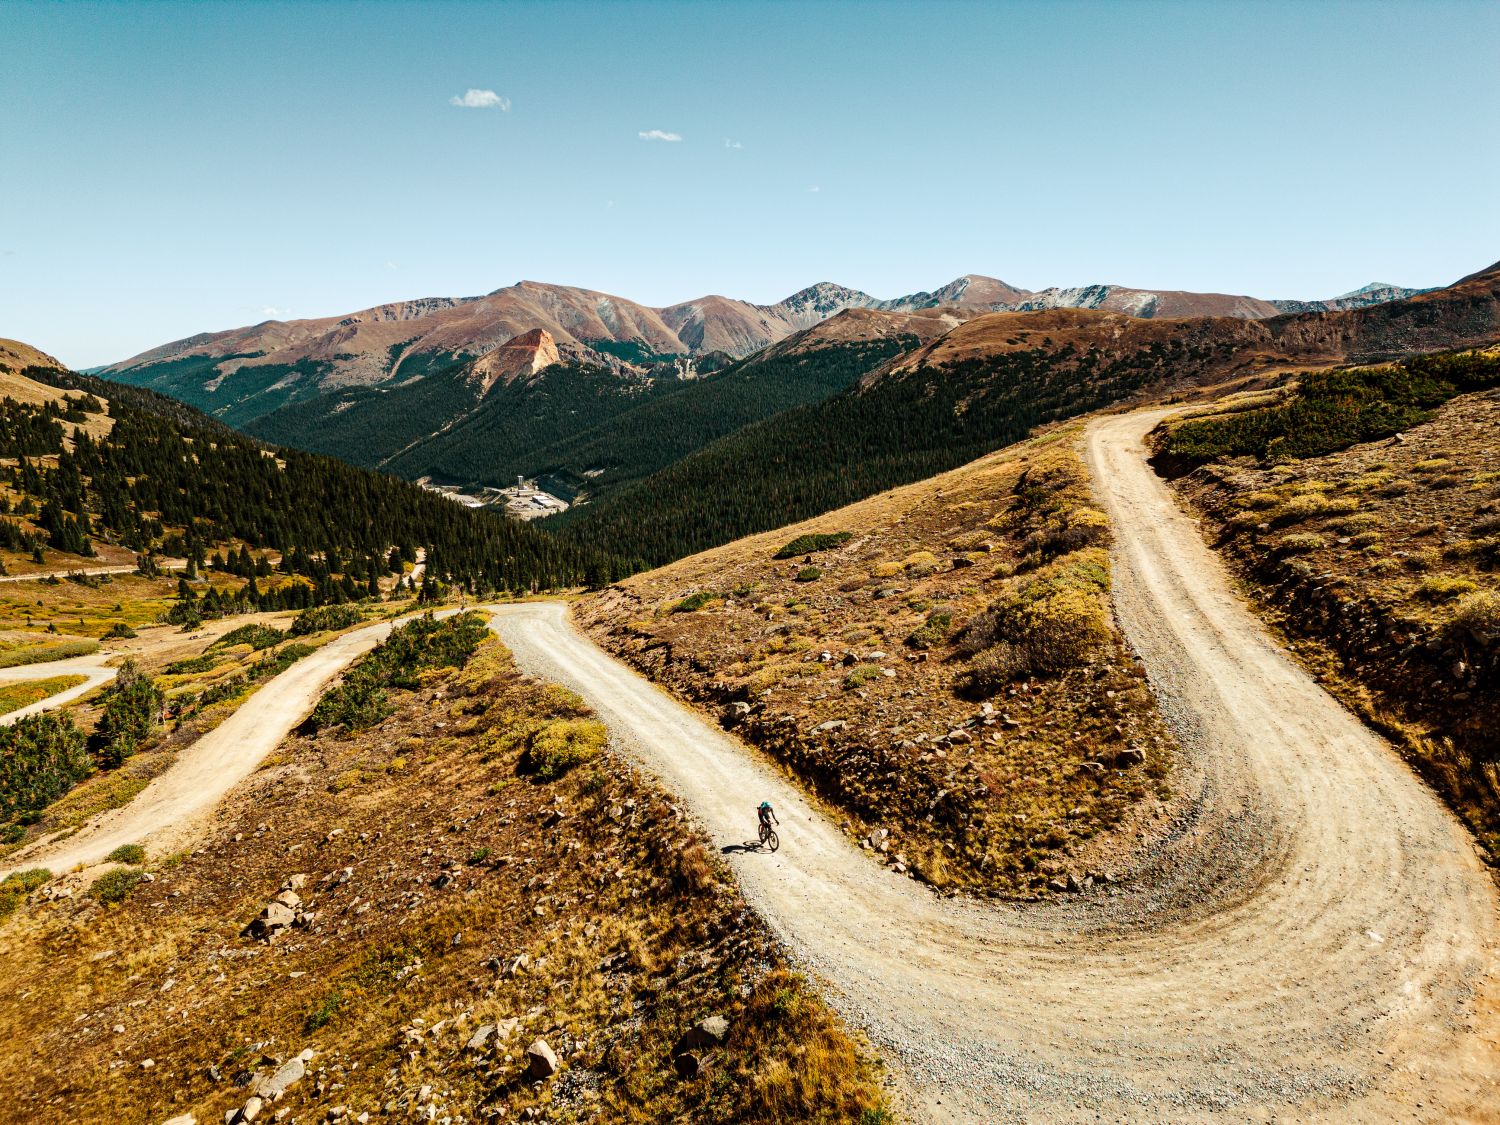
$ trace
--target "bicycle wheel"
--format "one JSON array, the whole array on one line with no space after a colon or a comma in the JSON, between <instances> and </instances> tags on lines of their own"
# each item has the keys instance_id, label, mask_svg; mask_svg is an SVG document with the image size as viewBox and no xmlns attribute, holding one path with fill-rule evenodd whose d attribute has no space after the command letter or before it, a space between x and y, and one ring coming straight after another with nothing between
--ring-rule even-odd
<instances>
[{"instance_id":1,"label":"bicycle wheel","mask_svg":"<svg viewBox=\"0 0 1500 1125\"><path fill-rule=\"evenodd\" d=\"M769 851L774 852L778 850L779 846L779 838L774 830L768 830L764 838L764 845Z\"/></svg>"}]
</instances>

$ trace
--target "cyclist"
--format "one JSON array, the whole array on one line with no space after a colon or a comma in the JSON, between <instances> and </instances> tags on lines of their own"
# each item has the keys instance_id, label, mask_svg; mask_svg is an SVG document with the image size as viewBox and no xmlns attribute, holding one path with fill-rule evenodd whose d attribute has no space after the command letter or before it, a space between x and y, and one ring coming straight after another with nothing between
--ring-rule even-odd
<instances>
[{"instance_id":1,"label":"cyclist","mask_svg":"<svg viewBox=\"0 0 1500 1125\"><path fill-rule=\"evenodd\" d=\"M758 814L762 840L768 834L773 823L779 826L779 821L769 801L764 801L759 805Z\"/></svg>"}]
</instances>

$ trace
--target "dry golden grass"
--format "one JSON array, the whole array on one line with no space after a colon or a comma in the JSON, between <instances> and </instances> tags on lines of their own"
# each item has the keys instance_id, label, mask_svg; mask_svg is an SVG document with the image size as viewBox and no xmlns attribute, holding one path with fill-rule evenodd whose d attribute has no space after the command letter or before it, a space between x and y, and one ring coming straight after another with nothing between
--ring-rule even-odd
<instances>
[{"instance_id":1,"label":"dry golden grass","mask_svg":"<svg viewBox=\"0 0 1500 1125\"><path fill-rule=\"evenodd\" d=\"M274 1107L302 1120L322 1120L330 1106L405 1118L427 1085L439 1118L481 1120L500 1107L511 1121L531 1110L553 1122L887 1121L877 1065L785 964L773 941L728 884L717 862L661 794L606 754L546 782L523 771L523 756L559 722L591 721L575 696L519 675L504 650L490 641L464 671L431 676L382 726L358 736L298 737L220 807L211 836L189 854L147 857L150 875L113 908L82 895L48 904L35 891L0 930L0 1078L13 1120L157 1121L188 1111L208 1122L246 1099L235 1075L309 1046L317 1052L311 1074ZM309 877L300 894L317 919L267 947L239 933L293 872ZM702 1054L703 1074L679 1079L671 1048L692 1022L714 1012L731 1020L727 1045ZM560 1072L544 1085L525 1081L523 1051L535 1037L545 1038L561 1060ZM464 1047L479 1025L516 1023L482 1051Z\"/></svg>"},{"instance_id":2,"label":"dry golden grass","mask_svg":"<svg viewBox=\"0 0 1500 1125\"><path fill-rule=\"evenodd\" d=\"M751 706L735 729L785 762L843 815L848 832L859 839L881 826L895 833L884 856L937 886L1031 895L1065 872L1120 868L1125 850L1101 836L1138 807L1160 813L1173 747L1137 664L1113 628L1107 602L1109 533L1073 444L1077 429L1047 435L954 471L785 529L748 538L628 580L579 604L578 614L601 642L686 698L724 714L733 702ZM844 543L809 556L822 577L799 582L808 557L772 558L800 535L851 533ZM1144 754L1141 766L1116 766L1132 748ZM676 610L692 594L694 609Z\"/></svg>"}]
</instances>

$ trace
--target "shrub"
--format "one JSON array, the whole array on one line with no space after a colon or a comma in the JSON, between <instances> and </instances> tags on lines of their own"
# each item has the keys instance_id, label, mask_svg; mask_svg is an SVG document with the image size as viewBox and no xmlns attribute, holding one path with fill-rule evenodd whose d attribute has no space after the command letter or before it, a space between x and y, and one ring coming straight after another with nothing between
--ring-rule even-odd
<instances>
[{"instance_id":1,"label":"shrub","mask_svg":"<svg viewBox=\"0 0 1500 1125\"><path fill-rule=\"evenodd\" d=\"M247 644L257 651L270 647L280 642L286 635L279 630L256 623L249 623L229 631L213 643L215 647L229 647L241 644Z\"/></svg>"},{"instance_id":2,"label":"shrub","mask_svg":"<svg viewBox=\"0 0 1500 1125\"><path fill-rule=\"evenodd\" d=\"M844 678L843 687L847 690L853 690L880 678L881 670L873 665L863 665L854 669Z\"/></svg>"},{"instance_id":3,"label":"shrub","mask_svg":"<svg viewBox=\"0 0 1500 1125\"><path fill-rule=\"evenodd\" d=\"M1449 601L1477 590L1477 584L1470 579L1448 575L1430 575L1420 582L1416 591L1417 596L1425 600L1434 602Z\"/></svg>"},{"instance_id":4,"label":"shrub","mask_svg":"<svg viewBox=\"0 0 1500 1125\"><path fill-rule=\"evenodd\" d=\"M1449 623L1450 636L1461 637L1468 636L1483 644L1491 644L1500 638L1500 594L1488 590L1470 592L1462 595L1458 600Z\"/></svg>"},{"instance_id":5,"label":"shrub","mask_svg":"<svg viewBox=\"0 0 1500 1125\"><path fill-rule=\"evenodd\" d=\"M115 622L104 635L104 639L128 639L137 637L138 633L125 622Z\"/></svg>"},{"instance_id":6,"label":"shrub","mask_svg":"<svg viewBox=\"0 0 1500 1125\"><path fill-rule=\"evenodd\" d=\"M103 696L103 707L99 722L90 740L90 747L100 764L108 768L117 767L138 750L156 729L164 701L163 694L150 677L139 670L132 660L127 660Z\"/></svg>"},{"instance_id":7,"label":"shrub","mask_svg":"<svg viewBox=\"0 0 1500 1125\"><path fill-rule=\"evenodd\" d=\"M100 903L110 905L123 902L145 878L144 872L127 868L116 868L98 877L89 888L89 894Z\"/></svg>"},{"instance_id":8,"label":"shrub","mask_svg":"<svg viewBox=\"0 0 1500 1125\"><path fill-rule=\"evenodd\" d=\"M1311 533L1294 533L1282 537L1275 543L1275 550L1282 554L1291 554L1304 553L1322 548L1325 544L1324 540L1319 535Z\"/></svg>"},{"instance_id":9,"label":"shrub","mask_svg":"<svg viewBox=\"0 0 1500 1125\"><path fill-rule=\"evenodd\" d=\"M952 617L949 612L939 609L931 612L922 624L907 637L905 642L908 646L918 649L930 649L942 643L948 636L952 627Z\"/></svg>"},{"instance_id":10,"label":"shrub","mask_svg":"<svg viewBox=\"0 0 1500 1125\"><path fill-rule=\"evenodd\" d=\"M824 572L821 568L814 566L808 566L800 569L795 576L795 580L799 582L810 582L818 580L822 577Z\"/></svg>"},{"instance_id":11,"label":"shrub","mask_svg":"<svg viewBox=\"0 0 1500 1125\"><path fill-rule=\"evenodd\" d=\"M1105 597L1109 583L1106 556L1097 547L1066 558L1039 571L966 625L958 640L959 651L975 657L961 679L961 688L970 694L988 695L1009 681L1027 675L1051 675L1080 664L1111 636Z\"/></svg>"},{"instance_id":12,"label":"shrub","mask_svg":"<svg viewBox=\"0 0 1500 1125\"><path fill-rule=\"evenodd\" d=\"M384 720L394 709L387 699L387 688L414 688L419 686L422 671L443 667L463 667L488 632L482 616L471 612L439 620L428 614L393 629L388 638L358 662L339 686L329 690L319 701L307 722L310 729L342 725L349 730L366 729Z\"/></svg>"},{"instance_id":13,"label":"shrub","mask_svg":"<svg viewBox=\"0 0 1500 1125\"><path fill-rule=\"evenodd\" d=\"M21 719L7 726L0 726L0 816L7 817L44 808L92 771L92 762L87 752L85 738L68 715L48 712Z\"/></svg>"},{"instance_id":14,"label":"shrub","mask_svg":"<svg viewBox=\"0 0 1500 1125\"><path fill-rule=\"evenodd\" d=\"M772 557L777 560L783 560L820 551L833 549L848 541L852 536L852 532L843 531L823 534L811 533L798 536L778 550Z\"/></svg>"},{"instance_id":15,"label":"shrub","mask_svg":"<svg viewBox=\"0 0 1500 1125\"><path fill-rule=\"evenodd\" d=\"M320 632L347 628L360 622L363 618L361 610L354 604L343 604L311 608L303 611L292 622L289 631L292 636L302 636Z\"/></svg>"},{"instance_id":16,"label":"shrub","mask_svg":"<svg viewBox=\"0 0 1500 1125\"><path fill-rule=\"evenodd\" d=\"M670 612L675 613L693 612L702 608L715 598L710 591L698 591L689 595L671 607Z\"/></svg>"},{"instance_id":17,"label":"shrub","mask_svg":"<svg viewBox=\"0 0 1500 1125\"><path fill-rule=\"evenodd\" d=\"M115 849L105 858L111 862L133 865L139 865L144 862L146 853L144 847L138 844L124 844Z\"/></svg>"},{"instance_id":18,"label":"shrub","mask_svg":"<svg viewBox=\"0 0 1500 1125\"><path fill-rule=\"evenodd\" d=\"M168 665L165 669L165 673L169 675L176 675L195 674L208 671L215 667L220 657L206 653L199 656L176 661Z\"/></svg>"},{"instance_id":19,"label":"shrub","mask_svg":"<svg viewBox=\"0 0 1500 1125\"><path fill-rule=\"evenodd\" d=\"M520 763L520 772L530 774L539 782L548 782L561 777L573 769L598 757L607 743L607 731L603 724L594 719L580 718L552 719L539 727L529 738Z\"/></svg>"},{"instance_id":20,"label":"shrub","mask_svg":"<svg viewBox=\"0 0 1500 1125\"><path fill-rule=\"evenodd\" d=\"M36 868L13 873L0 882L0 918L9 916L29 894L43 885L51 878L51 872L42 868Z\"/></svg>"},{"instance_id":21,"label":"shrub","mask_svg":"<svg viewBox=\"0 0 1500 1125\"><path fill-rule=\"evenodd\" d=\"M1303 375L1298 390L1280 405L1186 422L1174 429L1163 444L1164 452L1192 460L1203 461L1235 456L1252 456L1276 462L1319 456L1396 433L1430 419L1430 411L1458 394L1484 389L1500 382L1500 355L1477 351L1412 357L1397 365L1370 367Z\"/></svg>"}]
</instances>

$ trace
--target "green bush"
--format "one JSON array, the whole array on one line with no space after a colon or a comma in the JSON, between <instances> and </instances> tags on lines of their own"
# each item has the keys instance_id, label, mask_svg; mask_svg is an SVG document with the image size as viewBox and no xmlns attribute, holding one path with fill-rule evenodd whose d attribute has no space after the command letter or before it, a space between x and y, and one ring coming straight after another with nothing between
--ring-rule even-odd
<instances>
[{"instance_id":1,"label":"green bush","mask_svg":"<svg viewBox=\"0 0 1500 1125\"><path fill-rule=\"evenodd\" d=\"M21 719L7 726L0 726L0 818L41 810L93 771L93 764L87 752L86 740L66 713L46 712Z\"/></svg>"},{"instance_id":2,"label":"green bush","mask_svg":"<svg viewBox=\"0 0 1500 1125\"><path fill-rule=\"evenodd\" d=\"M125 844L116 848L106 857L107 861L132 865L139 865L143 863L146 855L144 847L138 844Z\"/></svg>"},{"instance_id":3,"label":"green bush","mask_svg":"<svg viewBox=\"0 0 1500 1125\"><path fill-rule=\"evenodd\" d=\"M530 736L520 762L520 772L530 774L539 782L548 782L561 777L573 769L598 757L607 743L607 729L597 720L583 718L561 718L547 721Z\"/></svg>"},{"instance_id":4,"label":"green bush","mask_svg":"<svg viewBox=\"0 0 1500 1125\"><path fill-rule=\"evenodd\" d=\"M1428 420L1432 410L1457 395L1500 385L1500 354L1465 352L1413 357L1399 364L1302 375L1301 386L1285 401L1277 406L1186 422L1171 432L1163 447L1167 453L1199 462L1244 455L1276 462L1320 456L1360 443L1384 438Z\"/></svg>"},{"instance_id":5,"label":"green bush","mask_svg":"<svg viewBox=\"0 0 1500 1125\"><path fill-rule=\"evenodd\" d=\"M214 647L229 647L241 644L248 644L256 651L271 647L283 640L286 634L274 628L256 623L248 623L230 631L214 642Z\"/></svg>"},{"instance_id":6,"label":"green bush","mask_svg":"<svg viewBox=\"0 0 1500 1125\"><path fill-rule=\"evenodd\" d=\"M195 674L208 671L215 667L220 658L211 654L204 654L199 656L176 661L168 665L165 669L165 673L169 675Z\"/></svg>"},{"instance_id":7,"label":"green bush","mask_svg":"<svg viewBox=\"0 0 1500 1125\"><path fill-rule=\"evenodd\" d=\"M708 591L698 591L689 595L671 607L670 613L683 613L697 611L714 599L715 595Z\"/></svg>"},{"instance_id":8,"label":"green bush","mask_svg":"<svg viewBox=\"0 0 1500 1125\"><path fill-rule=\"evenodd\" d=\"M795 580L799 582L810 582L818 580L822 577L824 572L821 568L814 566L808 566L800 569L795 576Z\"/></svg>"},{"instance_id":9,"label":"green bush","mask_svg":"<svg viewBox=\"0 0 1500 1125\"><path fill-rule=\"evenodd\" d=\"M107 768L117 767L138 750L156 729L164 702L163 694L150 677L139 670L132 660L127 660L104 695L100 720L90 740L90 747L99 763Z\"/></svg>"},{"instance_id":10,"label":"green bush","mask_svg":"<svg viewBox=\"0 0 1500 1125\"><path fill-rule=\"evenodd\" d=\"M907 637L905 643L912 648L921 649L930 649L942 643L949 635L952 625L952 616L948 611L938 609L931 612L922 624Z\"/></svg>"},{"instance_id":11,"label":"green bush","mask_svg":"<svg viewBox=\"0 0 1500 1125\"><path fill-rule=\"evenodd\" d=\"M772 557L777 560L783 560L820 551L833 549L848 541L852 536L852 532L842 531L841 532L822 534L811 533L798 536L778 550Z\"/></svg>"},{"instance_id":12,"label":"green bush","mask_svg":"<svg viewBox=\"0 0 1500 1125\"><path fill-rule=\"evenodd\" d=\"M98 877L89 888L89 894L102 904L117 904L124 901L145 878L145 872L128 868L115 868Z\"/></svg>"},{"instance_id":13,"label":"green bush","mask_svg":"<svg viewBox=\"0 0 1500 1125\"><path fill-rule=\"evenodd\" d=\"M43 885L51 878L51 872L41 868L36 868L13 873L0 882L0 918L9 916L29 894Z\"/></svg>"},{"instance_id":14,"label":"green bush","mask_svg":"<svg viewBox=\"0 0 1500 1125\"><path fill-rule=\"evenodd\" d=\"M462 667L489 632L482 616L472 612L437 620L430 613L393 629L388 638L358 662L340 685L323 694L307 724L314 730L341 725L349 730L365 729L378 724L395 710L387 698L387 688L416 688L422 671L442 667Z\"/></svg>"},{"instance_id":15,"label":"green bush","mask_svg":"<svg viewBox=\"0 0 1500 1125\"><path fill-rule=\"evenodd\" d=\"M319 632L343 629L359 623L363 618L361 610L355 604L337 604L308 609L299 614L293 621L290 627L290 633L294 636L303 636Z\"/></svg>"},{"instance_id":16,"label":"green bush","mask_svg":"<svg viewBox=\"0 0 1500 1125\"><path fill-rule=\"evenodd\" d=\"M843 687L847 690L853 690L880 678L881 672L879 668L873 665L862 665L851 671L843 680Z\"/></svg>"},{"instance_id":17,"label":"green bush","mask_svg":"<svg viewBox=\"0 0 1500 1125\"><path fill-rule=\"evenodd\" d=\"M137 637L138 633L125 622L115 622L104 635L104 639L128 639Z\"/></svg>"}]
</instances>

